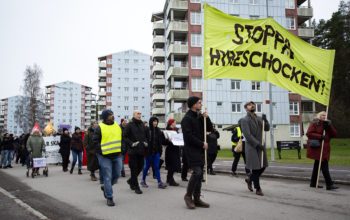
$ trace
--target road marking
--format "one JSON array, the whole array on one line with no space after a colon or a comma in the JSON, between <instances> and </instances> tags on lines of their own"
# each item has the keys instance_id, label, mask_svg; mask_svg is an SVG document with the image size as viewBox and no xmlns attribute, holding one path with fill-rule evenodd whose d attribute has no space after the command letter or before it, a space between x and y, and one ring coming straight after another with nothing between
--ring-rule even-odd
<instances>
[{"instance_id":1,"label":"road marking","mask_svg":"<svg viewBox=\"0 0 350 220\"><path fill-rule=\"evenodd\" d=\"M34 215L40 219L44 220L48 220L49 218L44 215L30 206L26 203L16 197L9 192L4 189L1 186L0 188L0 192L11 199L13 199L17 204L21 206Z\"/></svg>"}]
</instances>

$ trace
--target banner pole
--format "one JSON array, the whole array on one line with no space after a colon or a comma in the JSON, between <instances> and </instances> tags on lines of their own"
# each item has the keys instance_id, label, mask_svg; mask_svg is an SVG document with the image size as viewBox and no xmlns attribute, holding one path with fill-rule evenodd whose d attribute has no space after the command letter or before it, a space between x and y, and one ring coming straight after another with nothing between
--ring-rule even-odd
<instances>
[{"instance_id":1,"label":"banner pole","mask_svg":"<svg viewBox=\"0 0 350 220\"><path fill-rule=\"evenodd\" d=\"M323 154L324 143L324 139L322 139L321 148L319 163L317 175L316 188L317 190L318 188L319 178L321 166ZM326 121L328 117L328 108L329 108L327 105L326 112ZM323 135L324 137L326 132L323 128Z\"/></svg>"},{"instance_id":2,"label":"banner pole","mask_svg":"<svg viewBox=\"0 0 350 220\"><path fill-rule=\"evenodd\" d=\"M205 183L207 186L208 182L208 168L207 153L207 149L205 149ZM204 112L206 112L207 111L206 106L206 93L205 93L207 85L206 86L207 81L203 78L204 82L203 81L204 86L203 91L203 102ZM207 127L206 118L204 118L204 142L207 143Z\"/></svg>"}]
</instances>

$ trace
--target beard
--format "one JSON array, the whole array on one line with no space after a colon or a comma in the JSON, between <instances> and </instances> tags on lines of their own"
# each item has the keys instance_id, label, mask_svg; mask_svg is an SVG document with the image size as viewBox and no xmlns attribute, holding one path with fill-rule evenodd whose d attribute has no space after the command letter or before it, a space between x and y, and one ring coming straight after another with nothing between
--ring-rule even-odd
<instances>
[{"instance_id":1,"label":"beard","mask_svg":"<svg viewBox=\"0 0 350 220\"><path fill-rule=\"evenodd\" d=\"M253 107L250 111L251 113L255 113L256 109L254 108Z\"/></svg>"}]
</instances>

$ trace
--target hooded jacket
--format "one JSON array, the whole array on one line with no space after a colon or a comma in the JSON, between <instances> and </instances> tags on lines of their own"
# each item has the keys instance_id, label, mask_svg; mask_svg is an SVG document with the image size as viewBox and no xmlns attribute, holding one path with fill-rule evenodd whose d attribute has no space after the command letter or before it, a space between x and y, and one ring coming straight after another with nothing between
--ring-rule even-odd
<instances>
[{"instance_id":1,"label":"hooded jacket","mask_svg":"<svg viewBox=\"0 0 350 220\"><path fill-rule=\"evenodd\" d=\"M147 150L147 154L152 154L159 153L161 156L162 152L162 145L164 142L164 138L165 140L163 133L158 127L159 126L155 127L153 125L154 120L155 121L159 122L158 118L154 117L151 117L149 121L149 141Z\"/></svg>"}]
</instances>

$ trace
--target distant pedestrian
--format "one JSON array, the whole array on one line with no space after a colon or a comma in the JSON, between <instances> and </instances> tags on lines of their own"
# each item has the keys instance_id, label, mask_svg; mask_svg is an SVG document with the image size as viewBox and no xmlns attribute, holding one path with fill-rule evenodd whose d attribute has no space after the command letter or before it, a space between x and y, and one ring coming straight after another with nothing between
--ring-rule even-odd
<instances>
[{"instance_id":1,"label":"distant pedestrian","mask_svg":"<svg viewBox=\"0 0 350 220\"><path fill-rule=\"evenodd\" d=\"M67 172L68 171L68 167L70 152L71 138L69 134L69 132L67 128L63 128L62 134L60 138L60 142L59 147L60 147L59 152L61 154L62 160L62 168L63 172Z\"/></svg>"},{"instance_id":2,"label":"distant pedestrian","mask_svg":"<svg viewBox=\"0 0 350 220\"><path fill-rule=\"evenodd\" d=\"M1 156L2 168L6 169L11 167L8 160L11 148L12 148L12 142L9 133L5 133L3 137L3 139L1 143L1 147L2 151L1 152Z\"/></svg>"},{"instance_id":3,"label":"distant pedestrian","mask_svg":"<svg viewBox=\"0 0 350 220\"><path fill-rule=\"evenodd\" d=\"M171 186L179 186L179 184L175 181L174 177L174 173L182 171L181 170L180 147L181 146L174 145L171 140L168 137L165 141L166 148L165 151L165 161L167 172L167 177L166 182ZM166 130L170 131L174 131L178 134L178 129L176 126L176 121L173 119L169 119L167 123L167 125Z\"/></svg>"},{"instance_id":4,"label":"distant pedestrian","mask_svg":"<svg viewBox=\"0 0 350 220\"><path fill-rule=\"evenodd\" d=\"M82 173L82 159L83 147L83 143L81 131L79 127L75 127L75 131L72 136L71 143L71 148L73 159L72 166L71 164L70 174L72 174L76 163L78 159L78 174L81 175Z\"/></svg>"},{"instance_id":5,"label":"distant pedestrian","mask_svg":"<svg viewBox=\"0 0 350 220\"><path fill-rule=\"evenodd\" d=\"M310 124L308 130L306 134L308 138L307 147L307 157L314 160L314 164L311 178L310 187L316 187L317 176L322 144L322 140L324 143L323 148L323 152L321 162L321 170L323 174L326 184L326 190L333 190L338 188L333 182L329 172L329 167L328 163L330 159L330 152L331 148L330 144L330 140L335 137L337 133L335 128L332 124L331 121L326 119L326 112L323 111L318 113L316 118ZM322 186L318 185L319 188L322 188Z\"/></svg>"},{"instance_id":6,"label":"distant pedestrian","mask_svg":"<svg viewBox=\"0 0 350 220\"><path fill-rule=\"evenodd\" d=\"M97 179L95 175L95 171L99 169L98 159L97 158L95 145L93 143L93 139L94 131L98 126L97 122L93 122L91 126L89 127L87 132L84 137L84 141L83 143L86 150L87 158L87 168L90 172L90 177L92 181L97 181Z\"/></svg>"},{"instance_id":7,"label":"distant pedestrian","mask_svg":"<svg viewBox=\"0 0 350 220\"><path fill-rule=\"evenodd\" d=\"M127 152L127 148L126 144L124 140L124 138L122 138L122 148L121 146L122 151L122 155L123 161L122 165L121 176L123 177L127 176L125 174L125 166L124 168L125 159ZM118 126L120 126L122 130L122 134L123 134L126 127L128 123L128 121L126 119L122 118L121 121L120 125Z\"/></svg>"},{"instance_id":8,"label":"distant pedestrian","mask_svg":"<svg viewBox=\"0 0 350 220\"><path fill-rule=\"evenodd\" d=\"M142 170L144 165L144 156L146 149L148 146L149 139L149 135L148 130L144 123L141 119L141 115L142 115L140 111L134 111L132 120L129 122L124 131L123 137L125 141L128 150L127 150L129 158L129 164L131 176L126 182L130 185L130 189L135 191L136 194L141 194L143 193L140 188L138 180L138 177Z\"/></svg>"},{"instance_id":9,"label":"distant pedestrian","mask_svg":"<svg viewBox=\"0 0 350 220\"><path fill-rule=\"evenodd\" d=\"M43 156L43 152L45 152L45 142L40 131L38 127L35 126L33 129L31 134L29 138L28 137L27 146L28 152L30 153L31 157L30 157L31 159L38 158L42 158ZM33 173L39 174L39 168L33 168Z\"/></svg>"},{"instance_id":10,"label":"distant pedestrian","mask_svg":"<svg viewBox=\"0 0 350 220\"><path fill-rule=\"evenodd\" d=\"M220 136L219 132L215 129L215 125L213 123L213 128L211 132L207 135L208 148L207 153L207 157L208 167L207 165L208 173L211 175L216 175L216 174L213 168L213 163L215 162L218 152L220 146L218 144L218 140L220 137Z\"/></svg>"},{"instance_id":11,"label":"distant pedestrian","mask_svg":"<svg viewBox=\"0 0 350 220\"><path fill-rule=\"evenodd\" d=\"M242 131L246 140L245 143L246 168L251 170L251 176L246 179L247 186L250 191L253 191L252 184L253 183L256 190L256 194L262 196L264 195L260 186L260 177L268 165L266 150L266 146L263 145L262 141L262 137L264 131L265 131L269 131L270 127L269 123L266 118L264 114L260 117L255 114L256 108L255 103L252 101L245 103L244 107L247 111L247 115L241 119L241 125ZM263 122L264 124L264 130L263 132ZM262 165L261 160L264 160Z\"/></svg>"},{"instance_id":12,"label":"distant pedestrian","mask_svg":"<svg viewBox=\"0 0 350 220\"><path fill-rule=\"evenodd\" d=\"M114 113L110 110L104 110L101 116L103 120L94 131L93 142L95 146L97 156L100 167L100 174L103 178L103 185L101 186L104 196L107 200L107 206L114 206L115 204L113 197L113 190L112 186L117 183L119 177L120 177L122 165L121 145L122 139L122 131L119 125L114 120Z\"/></svg>"},{"instance_id":13,"label":"distant pedestrian","mask_svg":"<svg viewBox=\"0 0 350 220\"><path fill-rule=\"evenodd\" d=\"M182 120L181 125L182 130L184 139L184 149L186 154L190 169L192 169L192 174L187 187L187 191L184 198L186 205L189 209L193 209L196 207L210 208L208 207L211 206L200 199L203 176L203 170L205 162L205 152L208 148L208 144L204 141L205 137L204 126L204 120L206 120L206 128L208 132L211 132L213 127L212 122L205 111L202 115L200 111L202 107L202 100L198 97L193 96L188 98L187 103L189 109Z\"/></svg>"},{"instance_id":14,"label":"distant pedestrian","mask_svg":"<svg viewBox=\"0 0 350 220\"><path fill-rule=\"evenodd\" d=\"M244 165L246 164L245 149L245 139L241 129L241 119L238 123L238 126L237 126L232 130L231 143L234 160L233 161L231 169L232 173L230 173L234 176L237 176L237 167L241 156L242 156L244 161ZM250 170L245 167L245 171L248 177L250 174Z\"/></svg>"}]
</instances>

